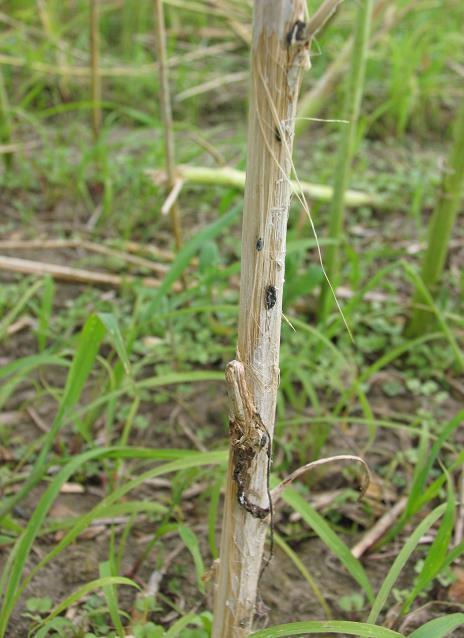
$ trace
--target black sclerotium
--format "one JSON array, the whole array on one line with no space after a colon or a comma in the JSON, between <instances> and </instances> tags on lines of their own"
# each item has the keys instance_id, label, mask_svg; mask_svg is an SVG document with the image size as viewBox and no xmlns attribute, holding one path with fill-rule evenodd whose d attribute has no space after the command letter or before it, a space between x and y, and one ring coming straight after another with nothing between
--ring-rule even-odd
<instances>
[{"instance_id":1,"label":"black sclerotium","mask_svg":"<svg viewBox=\"0 0 464 638\"><path fill-rule=\"evenodd\" d=\"M275 126L274 135L277 142L280 143L282 142L282 139L280 130L278 126Z\"/></svg>"},{"instance_id":2,"label":"black sclerotium","mask_svg":"<svg viewBox=\"0 0 464 638\"><path fill-rule=\"evenodd\" d=\"M277 300L277 292L275 287L271 285L270 285L266 288L265 295L265 305L267 310L268 310L272 309L275 305Z\"/></svg>"},{"instance_id":3,"label":"black sclerotium","mask_svg":"<svg viewBox=\"0 0 464 638\"><path fill-rule=\"evenodd\" d=\"M305 31L306 23L300 20L297 20L290 31L287 34L287 43L289 47L293 42L298 41L303 41L305 37Z\"/></svg>"},{"instance_id":4,"label":"black sclerotium","mask_svg":"<svg viewBox=\"0 0 464 638\"><path fill-rule=\"evenodd\" d=\"M262 251L264 244L263 238L259 237L256 243L256 249L258 252Z\"/></svg>"}]
</instances>

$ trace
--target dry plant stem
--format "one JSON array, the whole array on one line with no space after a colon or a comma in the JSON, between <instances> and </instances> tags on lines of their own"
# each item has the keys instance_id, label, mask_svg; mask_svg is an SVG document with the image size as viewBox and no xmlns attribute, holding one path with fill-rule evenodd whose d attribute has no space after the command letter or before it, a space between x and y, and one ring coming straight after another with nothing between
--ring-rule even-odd
<instances>
[{"instance_id":1,"label":"dry plant stem","mask_svg":"<svg viewBox=\"0 0 464 638\"><path fill-rule=\"evenodd\" d=\"M454 538L454 545L457 546L462 542L464 535L464 468L463 468L460 475L459 480L459 504L457 513L455 529Z\"/></svg>"},{"instance_id":2,"label":"dry plant stem","mask_svg":"<svg viewBox=\"0 0 464 638\"><path fill-rule=\"evenodd\" d=\"M34 62L18 57L0 54L0 66L10 66L18 68L26 68L36 73L67 78L91 78L92 72L88 66L63 65L58 66L41 62ZM237 48L237 42L221 42L220 44L204 47L199 47L188 53L171 57L167 62L169 68L189 63L199 59L204 59L209 56L215 56ZM99 66L99 74L100 78L142 77L153 74L158 69L158 65L153 63L134 66L126 65L121 66L113 65Z\"/></svg>"},{"instance_id":3,"label":"dry plant stem","mask_svg":"<svg viewBox=\"0 0 464 638\"><path fill-rule=\"evenodd\" d=\"M101 111L101 81L99 65L99 9L98 4L99 0L90 0L90 43L91 65L91 88L92 110L92 128L95 142L97 140L100 132L102 116Z\"/></svg>"},{"instance_id":4,"label":"dry plant stem","mask_svg":"<svg viewBox=\"0 0 464 638\"><path fill-rule=\"evenodd\" d=\"M41 146L41 143L37 141L37 142L16 143L6 144L0 144L0 155L11 155L17 152L25 151L37 148Z\"/></svg>"},{"instance_id":5,"label":"dry plant stem","mask_svg":"<svg viewBox=\"0 0 464 638\"><path fill-rule=\"evenodd\" d=\"M15 272L40 276L48 275L58 280L100 286L118 287L131 282L154 288L159 287L161 281L151 278L137 278L129 276L123 276L107 273L90 271L82 269L30 260L9 257L0 255L0 271ZM179 290L179 286L176 284L174 289Z\"/></svg>"},{"instance_id":6,"label":"dry plant stem","mask_svg":"<svg viewBox=\"0 0 464 638\"><path fill-rule=\"evenodd\" d=\"M134 255L94 242L75 239L77 240L48 240L38 241L34 240L28 241L15 240L9 241L0 241L0 250L19 250L23 249L30 250L44 250L68 248L80 248L90 252L106 255L141 268L150 270L158 274L165 275L170 267L164 264L160 264L148 259Z\"/></svg>"},{"instance_id":7,"label":"dry plant stem","mask_svg":"<svg viewBox=\"0 0 464 638\"><path fill-rule=\"evenodd\" d=\"M370 483L370 473L367 463L361 457L353 455L338 455L336 456L320 459L306 464L300 467L289 475L278 485L272 490L271 494L273 506L275 507L285 489L295 481L305 474L319 467L331 464L338 463L348 462L352 464L357 463L360 465L363 472L360 484L360 498L363 497Z\"/></svg>"},{"instance_id":8,"label":"dry plant stem","mask_svg":"<svg viewBox=\"0 0 464 638\"><path fill-rule=\"evenodd\" d=\"M52 42L56 51L56 57L57 65L59 68L66 66L65 61L65 51L58 38L55 32L54 22L52 14L52 7L48 6L46 0L37 0L37 5L40 18L46 36L49 41ZM70 99L70 93L66 74L62 74L59 81L59 88L62 95L65 100Z\"/></svg>"},{"instance_id":9,"label":"dry plant stem","mask_svg":"<svg viewBox=\"0 0 464 638\"><path fill-rule=\"evenodd\" d=\"M221 185L234 187L244 190L246 179L245 172L229 167L207 167L201 166L179 165L177 169L179 177L189 184L208 185ZM326 185L292 180L292 191L296 194L303 194L315 201L330 202L333 196L333 187ZM374 206L379 209L385 209L392 208L392 204L378 195L355 190L347 190L345 203L347 207ZM145 173L157 184L164 181L166 177L163 172L150 170Z\"/></svg>"},{"instance_id":10,"label":"dry plant stem","mask_svg":"<svg viewBox=\"0 0 464 638\"><path fill-rule=\"evenodd\" d=\"M383 536L398 518L405 508L407 502L407 498L403 497L389 510L376 523L351 550L351 553L358 559Z\"/></svg>"},{"instance_id":11,"label":"dry plant stem","mask_svg":"<svg viewBox=\"0 0 464 638\"><path fill-rule=\"evenodd\" d=\"M232 83L243 82L248 78L248 73L241 71L219 76L177 94L175 98L176 104L190 98L196 96L212 91L216 90L224 86L229 87Z\"/></svg>"},{"instance_id":12,"label":"dry plant stem","mask_svg":"<svg viewBox=\"0 0 464 638\"><path fill-rule=\"evenodd\" d=\"M80 247L97 252L104 252L107 247L103 244L97 244L86 240L82 238L77 237L74 239L48 239L44 238L31 240L22 239L14 240L0 240L0 250L43 250ZM129 253L136 253L149 254L158 259L170 262L174 261L174 254L170 251L151 246L147 246L131 241L124 241L113 242L114 246L109 246L108 250L119 248L123 249ZM161 269L166 269L166 267L159 265ZM121 257L126 253L120 253Z\"/></svg>"},{"instance_id":13,"label":"dry plant stem","mask_svg":"<svg viewBox=\"0 0 464 638\"><path fill-rule=\"evenodd\" d=\"M326 102L331 96L336 85L339 81L349 62L353 47L353 38L350 38L344 45L334 60L330 65L322 76L307 93L302 96L298 110L298 116L295 127L296 133L298 134L308 127L310 119L318 116ZM397 8L391 6L390 0L379 0L374 7L373 16L374 20L378 19L389 6L391 11L390 11L379 30L375 33L371 39L371 46L379 42L391 29L393 25L398 21L399 17L409 10L409 6L405 7L402 12L398 12Z\"/></svg>"},{"instance_id":14,"label":"dry plant stem","mask_svg":"<svg viewBox=\"0 0 464 638\"><path fill-rule=\"evenodd\" d=\"M248 136L248 161L242 236L242 261L237 359L227 366L226 377L231 406L230 423L230 454L225 498L219 569L214 604L213 638L241 638L249 635L253 619L261 561L271 505L268 484L271 444L274 427L276 397L279 378L279 357L287 220L292 189L290 180L293 125L302 72L309 65L308 42L302 33L306 19L306 0L255 0L251 60L251 89Z\"/></svg>"},{"instance_id":15,"label":"dry plant stem","mask_svg":"<svg viewBox=\"0 0 464 638\"><path fill-rule=\"evenodd\" d=\"M314 37L332 17L337 10L339 5L344 1L342 0L324 0L316 12L311 17L307 25L307 33L310 38Z\"/></svg>"},{"instance_id":16,"label":"dry plant stem","mask_svg":"<svg viewBox=\"0 0 464 638\"><path fill-rule=\"evenodd\" d=\"M172 191L175 186L176 182L175 154L174 147L173 124L168 73L167 69L166 40L163 5L163 0L155 0L155 18L157 57L159 75L160 105L164 131L167 180L168 191ZM174 201L170 209L170 213L173 232L177 249L179 250L182 244L182 233L180 219L180 211L177 201Z\"/></svg>"},{"instance_id":17,"label":"dry plant stem","mask_svg":"<svg viewBox=\"0 0 464 638\"><path fill-rule=\"evenodd\" d=\"M27 328L31 327L35 327L37 322L29 315L25 315L12 324L9 325L6 331L6 335L9 336L16 334Z\"/></svg>"}]
</instances>

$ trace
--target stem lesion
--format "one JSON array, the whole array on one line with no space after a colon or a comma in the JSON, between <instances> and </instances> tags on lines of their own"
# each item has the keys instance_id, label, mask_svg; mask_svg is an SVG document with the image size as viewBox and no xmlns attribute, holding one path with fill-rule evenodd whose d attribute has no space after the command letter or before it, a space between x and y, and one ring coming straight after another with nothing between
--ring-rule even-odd
<instances>
[{"instance_id":1,"label":"stem lesion","mask_svg":"<svg viewBox=\"0 0 464 638\"><path fill-rule=\"evenodd\" d=\"M238 504L255 518L262 520L266 519L272 512L272 503L269 488L269 477L272 452L272 441L271 436L253 402L246 383L244 366L242 362L235 360L227 365L225 373L230 403L230 413L229 420L233 466L233 477L236 484ZM267 484L266 489L269 503L266 508L253 502L249 495L250 470L257 456L262 452L266 452L267 476Z\"/></svg>"}]
</instances>

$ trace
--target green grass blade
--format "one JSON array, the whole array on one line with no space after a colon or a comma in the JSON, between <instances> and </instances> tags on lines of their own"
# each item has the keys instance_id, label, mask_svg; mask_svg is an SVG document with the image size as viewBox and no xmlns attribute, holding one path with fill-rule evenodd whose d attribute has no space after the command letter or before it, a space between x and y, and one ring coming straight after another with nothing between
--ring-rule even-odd
<instances>
[{"instance_id":1,"label":"green grass blade","mask_svg":"<svg viewBox=\"0 0 464 638\"><path fill-rule=\"evenodd\" d=\"M179 535L191 554L194 562L198 588L203 594L205 591L204 583L202 579L205 571L204 565L197 536L190 528L180 523L178 526Z\"/></svg>"},{"instance_id":2,"label":"green grass blade","mask_svg":"<svg viewBox=\"0 0 464 638\"><path fill-rule=\"evenodd\" d=\"M452 481L447 473L448 487L448 497L445 512L435 538L428 552L421 571L410 595L403 606L403 613L407 614L415 599L437 575L442 568L445 561L447 552L451 541L455 517L455 507L456 501Z\"/></svg>"},{"instance_id":3,"label":"green grass blade","mask_svg":"<svg viewBox=\"0 0 464 638\"><path fill-rule=\"evenodd\" d=\"M194 622L197 617L194 613L189 613L176 621L164 635L164 638L177 638L185 628L190 624Z\"/></svg>"},{"instance_id":4,"label":"green grass blade","mask_svg":"<svg viewBox=\"0 0 464 638\"><path fill-rule=\"evenodd\" d=\"M102 587L103 592L108 606L108 610L111 618L111 620L119 638L124 638L125 634L119 612L116 590L113 582ZM101 579L111 579L113 576L110 563L108 560L100 564L99 569Z\"/></svg>"},{"instance_id":5,"label":"green grass blade","mask_svg":"<svg viewBox=\"0 0 464 638\"><path fill-rule=\"evenodd\" d=\"M416 288L417 292L425 303L430 307L431 313L435 315L439 326L448 342L455 357L456 362L460 370L464 372L464 355L457 342L456 339L448 325L444 316L440 309L435 303L432 296L420 275L415 270L410 264L404 261L403 266L406 274ZM416 316L422 316L420 312Z\"/></svg>"},{"instance_id":6,"label":"green grass blade","mask_svg":"<svg viewBox=\"0 0 464 638\"><path fill-rule=\"evenodd\" d=\"M26 496L42 477L48 454L63 424L64 417L76 404L79 399L85 383L92 368L105 332L104 326L97 316L91 315L87 320L82 330L74 359L68 374L62 399L57 413L49 432L45 438L40 452L29 477L15 496L9 499L0 510L0 520L19 502Z\"/></svg>"},{"instance_id":7,"label":"green grass blade","mask_svg":"<svg viewBox=\"0 0 464 638\"><path fill-rule=\"evenodd\" d=\"M462 542L455 546L449 553L446 557L443 563L442 569L446 569L448 567L459 557L464 553L464 540Z\"/></svg>"},{"instance_id":8,"label":"green grass blade","mask_svg":"<svg viewBox=\"0 0 464 638\"><path fill-rule=\"evenodd\" d=\"M61 617L56 617L44 625L37 631L33 633L33 638L48 638L51 636L55 636L66 635L65 631L60 634L60 630L72 629L73 625L71 621L65 618ZM55 634L51 633L53 629L56 633Z\"/></svg>"},{"instance_id":9,"label":"green grass blade","mask_svg":"<svg viewBox=\"0 0 464 638\"><path fill-rule=\"evenodd\" d=\"M442 488L446 481L446 475L447 474L443 473L430 484L424 492L419 502L419 507L428 502L437 496ZM461 470L464 462L464 450L460 452L452 463L446 470L449 474L456 470Z\"/></svg>"},{"instance_id":10,"label":"green grass blade","mask_svg":"<svg viewBox=\"0 0 464 638\"><path fill-rule=\"evenodd\" d=\"M406 638L398 632L375 625L348 621L307 621L278 625L260 630L251 634L249 638L287 638L291 636L310 634L343 634L353 636L360 638Z\"/></svg>"},{"instance_id":11,"label":"green grass blade","mask_svg":"<svg viewBox=\"0 0 464 638\"><path fill-rule=\"evenodd\" d=\"M293 488L288 488L282 493L282 498L301 515L303 519L316 533L319 537L343 564L350 574L362 588L368 597L370 601L374 600L372 588L366 573L359 560L354 557L348 547L343 543L326 522Z\"/></svg>"},{"instance_id":12,"label":"green grass blade","mask_svg":"<svg viewBox=\"0 0 464 638\"><path fill-rule=\"evenodd\" d=\"M101 512L101 518L110 518L127 515L136 516L141 513L148 514L165 514L169 511L167 507L159 503L147 501L129 501L127 502L117 503L110 506ZM59 530L68 529L74 526L80 517L70 517L72 518L59 519L42 530L40 534L47 534L55 532Z\"/></svg>"},{"instance_id":13,"label":"green grass blade","mask_svg":"<svg viewBox=\"0 0 464 638\"><path fill-rule=\"evenodd\" d=\"M307 582L313 593L315 595L321 606L327 619L332 619L332 613L328 604L325 600L317 584L299 557L288 544L284 540L279 534L274 533L274 540L277 546L279 546L295 565Z\"/></svg>"},{"instance_id":14,"label":"green grass blade","mask_svg":"<svg viewBox=\"0 0 464 638\"><path fill-rule=\"evenodd\" d=\"M66 367L70 366L69 362L65 359L56 355L51 355L48 353L43 353L43 354L27 356L16 360L4 366L0 370L0 380L16 374L26 375L37 368L47 365L53 365Z\"/></svg>"},{"instance_id":15,"label":"green grass blade","mask_svg":"<svg viewBox=\"0 0 464 638\"><path fill-rule=\"evenodd\" d=\"M110 313L98 313L97 316L104 326L108 334L111 338L115 349L122 362L125 371L128 376L131 376L131 367L126 347L115 315Z\"/></svg>"},{"instance_id":16,"label":"green grass blade","mask_svg":"<svg viewBox=\"0 0 464 638\"><path fill-rule=\"evenodd\" d=\"M34 568L19 587L19 582L34 540L38 533L47 513L57 496L63 483L84 463L101 458L166 458L167 450L136 450L129 448L124 449L110 448L91 450L71 460L55 477L41 498L24 533L18 540L10 555L11 562L9 571L5 568L0 585L0 595L3 594L2 607L0 611L0 637L3 638L11 612L21 593L37 572L72 542L88 526L91 521L100 516L112 505L130 491L148 479L193 467L227 463L227 453L223 451L206 453L200 452L177 451L177 460L152 469L133 479L110 494L89 512L79 517L75 525L65 536Z\"/></svg>"},{"instance_id":17,"label":"green grass blade","mask_svg":"<svg viewBox=\"0 0 464 638\"><path fill-rule=\"evenodd\" d=\"M195 383L207 381L224 383L224 372L201 370L197 371L174 373L169 373L136 381L131 385L125 385L115 390L106 393L73 413L72 417L81 417L86 413L95 409L113 399L129 393L134 389L137 391L142 390L152 389L169 385L174 385L186 383ZM65 423L72 418L70 415Z\"/></svg>"},{"instance_id":18,"label":"green grass blade","mask_svg":"<svg viewBox=\"0 0 464 638\"><path fill-rule=\"evenodd\" d=\"M6 314L0 323L0 342L6 336L8 328L13 322L29 301L43 285L43 280L38 280L28 288L21 298L16 303L12 309Z\"/></svg>"},{"instance_id":19,"label":"green grass blade","mask_svg":"<svg viewBox=\"0 0 464 638\"><path fill-rule=\"evenodd\" d=\"M349 183L352 164L359 134L359 119L364 88L366 66L369 46L369 36L371 28L373 4L373 0L360 0L357 5L354 41L350 69L348 76L348 84L342 113L349 119L349 123L342 129L338 150L334 184L334 188L329 221L329 237L336 242L328 246L325 252L325 268L327 275L321 286L321 291L319 303L319 319L325 322L333 304L332 291L329 282L335 287L338 283L340 255L339 244L342 237L344 222L346 193Z\"/></svg>"},{"instance_id":20,"label":"green grass blade","mask_svg":"<svg viewBox=\"0 0 464 638\"><path fill-rule=\"evenodd\" d=\"M451 420L446 425L442 430L438 438L434 443L430 451L421 454L419 450L418 459L424 459L422 466L418 465L413 477L412 485L405 510L399 521L392 529L386 538L388 540L396 536L406 523L425 503L424 499L426 482L431 473L432 468L437 458L444 443L450 440L452 434L461 424L464 417L464 411L461 411Z\"/></svg>"},{"instance_id":21,"label":"green grass blade","mask_svg":"<svg viewBox=\"0 0 464 638\"><path fill-rule=\"evenodd\" d=\"M140 587L131 579L123 577L115 577L111 576L97 579L87 583L74 592L58 605L53 610L41 623L41 625L52 620L72 605L80 600L85 596L91 592L109 587L113 587L116 585L124 585L140 589Z\"/></svg>"},{"instance_id":22,"label":"green grass blade","mask_svg":"<svg viewBox=\"0 0 464 638\"><path fill-rule=\"evenodd\" d=\"M198 252L206 242L216 237L234 222L242 208L241 204L235 206L227 213L205 228L195 235L181 250L177 255L160 286L151 298L143 317L144 321L149 320L158 309L160 300L169 292L173 284L178 281L192 259Z\"/></svg>"},{"instance_id":23,"label":"green grass blade","mask_svg":"<svg viewBox=\"0 0 464 638\"><path fill-rule=\"evenodd\" d=\"M17 387L29 373L38 368L48 365L52 366L69 367L70 363L63 358L55 355L51 355L47 353L37 355L33 355L24 357L4 366L0 371L0 380L8 379L2 382L2 386L0 389L0 410ZM6 378L13 377L10 379Z\"/></svg>"},{"instance_id":24,"label":"green grass blade","mask_svg":"<svg viewBox=\"0 0 464 638\"><path fill-rule=\"evenodd\" d=\"M419 337L413 340L407 341L389 350L369 367L365 369L362 373L346 391L339 400L335 408L335 414L339 414L342 410L364 383L368 382L373 375L407 352L424 343L440 339L444 339L442 333L431 333Z\"/></svg>"},{"instance_id":25,"label":"green grass blade","mask_svg":"<svg viewBox=\"0 0 464 638\"><path fill-rule=\"evenodd\" d=\"M439 283L442 276L449 248L449 243L459 210L462 196L464 192L464 106L462 102L457 112L453 144L448 166L444 173L441 189L441 195L429 223L427 248L423 256L421 268L421 277L422 285L416 291L414 302L423 303L424 300L435 311L434 303L430 304L431 297L429 290L434 292ZM407 333L413 335L426 330L430 314L419 307L413 314L407 327ZM462 357L458 355L460 360L461 369L464 369Z\"/></svg>"},{"instance_id":26,"label":"green grass blade","mask_svg":"<svg viewBox=\"0 0 464 638\"><path fill-rule=\"evenodd\" d=\"M41 302L39 310L38 319L37 336L39 352L43 352L45 349L52 311L55 292L55 285L52 277L48 276L44 279L43 286L43 290Z\"/></svg>"},{"instance_id":27,"label":"green grass blade","mask_svg":"<svg viewBox=\"0 0 464 638\"><path fill-rule=\"evenodd\" d=\"M436 508L418 525L405 544L396 558L385 579L377 595L367 620L368 623L375 623L387 600L387 599L403 568L416 548L421 538L444 513L447 507L445 503Z\"/></svg>"},{"instance_id":28,"label":"green grass blade","mask_svg":"<svg viewBox=\"0 0 464 638\"><path fill-rule=\"evenodd\" d=\"M409 638L443 638L450 632L459 627L464 625L464 613L455 613L436 618L426 623L409 635Z\"/></svg>"}]
</instances>

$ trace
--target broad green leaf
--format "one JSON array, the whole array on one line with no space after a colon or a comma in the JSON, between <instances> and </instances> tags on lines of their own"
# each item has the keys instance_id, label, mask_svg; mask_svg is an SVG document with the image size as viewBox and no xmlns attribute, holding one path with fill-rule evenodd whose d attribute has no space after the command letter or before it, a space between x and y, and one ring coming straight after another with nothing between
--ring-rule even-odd
<instances>
[{"instance_id":1,"label":"broad green leaf","mask_svg":"<svg viewBox=\"0 0 464 638\"><path fill-rule=\"evenodd\" d=\"M61 420L62 414L71 409L78 401L83 388L92 368L100 346L105 334L105 327L96 315L91 315L85 323L81 333L74 358L67 378L62 400L56 420Z\"/></svg>"},{"instance_id":2,"label":"broad green leaf","mask_svg":"<svg viewBox=\"0 0 464 638\"><path fill-rule=\"evenodd\" d=\"M342 563L351 575L362 588L370 600L373 601L373 593L372 588L366 573L359 560L354 557L349 549L333 531L326 522L292 487L285 489L282 495L283 499L300 514L305 521Z\"/></svg>"},{"instance_id":3,"label":"broad green leaf","mask_svg":"<svg viewBox=\"0 0 464 638\"><path fill-rule=\"evenodd\" d=\"M464 613L455 613L436 618L426 623L409 635L409 638L444 638L449 633L458 627L464 626Z\"/></svg>"}]
</instances>

